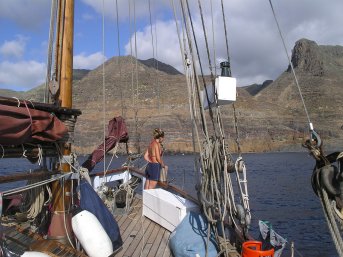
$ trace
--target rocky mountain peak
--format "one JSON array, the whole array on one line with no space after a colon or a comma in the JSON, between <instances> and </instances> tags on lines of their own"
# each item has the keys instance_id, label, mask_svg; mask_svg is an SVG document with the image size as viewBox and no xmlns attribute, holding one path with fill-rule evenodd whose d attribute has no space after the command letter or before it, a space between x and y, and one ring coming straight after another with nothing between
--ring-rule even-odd
<instances>
[{"instance_id":1,"label":"rocky mountain peak","mask_svg":"<svg viewBox=\"0 0 343 257\"><path fill-rule=\"evenodd\" d=\"M330 74L334 76L341 76L343 69L343 47L338 45L334 46L326 45L319 45L315 42L307 39L301 39L296 42L292 52L292 59L291 59L293 66L297 71L297 72L310 74L314 76L323 76L324 74L328 75ZM290 67L288 67L287 72L290 72Z\"/></svg>"},{"instance_id":2,"label":"rocky mountain peak","mask_svg":"<svg viewBox=\"0 0 343 257\"><path fill-rule=\"evenodd\" d=\"M172 66L157 60L154 58L149 58L151 59L143 60L138 60L138 61L147 66L151 68L153 68L171 75L181 75L182 73L180 72Z\"/></svg>"},{"instance_id":3,"label":"rocky mountain peak","mask_svg":"<svg viewBox=\"0 0 343 257\"><path fill-rule=\"evenodd\" d=\"M296 42L292 52L292 56L291 60L294 68L301 72L310 73L315 76L322 76L324 72L324 66L323 55L320 48L316 42L306 39L301 39ZM290 65L287 70L288 72L291 70Z\"/></svg>"}]
</instances>

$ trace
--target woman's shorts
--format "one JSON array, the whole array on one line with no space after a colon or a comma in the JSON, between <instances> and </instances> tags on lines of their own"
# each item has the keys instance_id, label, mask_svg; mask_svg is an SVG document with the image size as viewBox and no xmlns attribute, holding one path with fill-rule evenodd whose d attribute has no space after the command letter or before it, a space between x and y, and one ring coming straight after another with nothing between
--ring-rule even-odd
<instances>
[{"instance_id":1,"label":"woman's shorts","mask_svg":"<svg viewBox=\"0 0 343 257\"><path fill-rule=\"evenodd\" d=\"M160 170L161 166L160 163L148 163L148 164L145 171L146 178L150 180L158 181L160 176Z\"/></svg>"}]
</instances>

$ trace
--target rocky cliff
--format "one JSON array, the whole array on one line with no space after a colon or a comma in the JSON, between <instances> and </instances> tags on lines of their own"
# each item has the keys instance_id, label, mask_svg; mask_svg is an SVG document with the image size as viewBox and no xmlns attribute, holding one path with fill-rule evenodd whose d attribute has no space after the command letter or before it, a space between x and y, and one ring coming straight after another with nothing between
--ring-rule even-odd
<instances>
[{"instance_id":1,"label":"rocky cliff","mask_svg":"<svg viewBox=\"0 0 343 257\"><path fill-rule=\"evenodd\" d=\"M285 67L285 71L274 81L267 81L261 85L254 85L243 88L237 88L237 100L235 106L238 123L238 137L242 150L246 152L257 151L267 151L300 150L302 141L308 136L308 124L310 120L324 141L324 147L332 149L339 149L343 144L342 98L343 66L343 46L321 46L312 41L305 39L300 39L295 45L292 55L292 63L296 73L303 99L299 95L299 90L296 85L290 67ZM73 107L81 109L83 114L79 117L76 128L76 135L75 146L78 153L89 153L101 142L109 120L120 115L125 118L129 131L130 136L129 145L132 151L142 152L150 140L153 128L160 127L166 131L166 147L168 151L185 152L193 150L188 94L185 77L174 71L170 66L159 63L160 70L156 68L156 60L140 61L130 56L112 58L104 64L105 74L102 66L88 72L82 72L74 82L73 93ZM221 107L226 135L232 151L237 148L235 142L236 136L232 104ZM33 97L39 95L42 89L36 89L26 93L26 97ZM125 151L122 145L120 150Z\"/></svg>"}]
</instances>

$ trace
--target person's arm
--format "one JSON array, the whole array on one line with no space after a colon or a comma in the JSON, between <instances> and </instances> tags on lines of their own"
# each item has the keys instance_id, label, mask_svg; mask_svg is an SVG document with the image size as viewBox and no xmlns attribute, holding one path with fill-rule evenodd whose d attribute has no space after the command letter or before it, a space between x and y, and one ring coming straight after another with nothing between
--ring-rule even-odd
<instances>
[{"instance_id":1,"label":"person's arm","mask_svg":"<svg viewBox=\"0 0 343 257\"><path fill-rule=\"evenodd\" d=\"M148 147L144 155L144 159L148 162L152 162L151 161L149 157L149 154Z\"/></svg>"},{"instance_id":2,"label":"person's arm","mask_svg":"<svg viewBox=\"0 0 343 257\"><path fill-rule=\"evenodd\" d=\"M153 147L154 154L156 157L157 162L161 164L162 168L166 167L165 166L165 165L162 159L160 154L160 150L158 144L156 143L153 145L154 149Z\"/></svg>"}]
</instances>

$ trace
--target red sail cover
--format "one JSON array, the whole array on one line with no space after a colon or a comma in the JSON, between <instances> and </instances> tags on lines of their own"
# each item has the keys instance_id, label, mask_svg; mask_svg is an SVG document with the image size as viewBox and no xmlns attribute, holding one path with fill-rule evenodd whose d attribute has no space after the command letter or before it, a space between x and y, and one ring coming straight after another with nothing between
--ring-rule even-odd
<instances>
[{"instance_id":1,"label":"red sail cover","mask_svg":"<svg viewBox=\"0 0 343 257\"><path fill-rule=\"evenodd\" d=\"M50 113L25 107L19 107L0 104L0 145L18 145L35 141L42 141L53 142L62 138L63 136L68 130L64 123L55 116Z\"/></svg>"},{"instance_id":2,"label":"red sail cover","mask_svg":"<svg viewBox=\"0 0 343 257\"><path fill-rule=\"evenodd\" d=\"M128 133L126 125L124 120L120 115L119 117L115 117L111 120L109 121L108 128L108 133L106 137L105 138L105 142L99 145L82 165L82 166L86 168L90 171L93 170L94 166L104 158L104 143L105 143L105 154L109 151L114 148L117 142L127 142L128 138Z\"/></svg>"}]
</instances>

